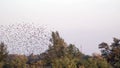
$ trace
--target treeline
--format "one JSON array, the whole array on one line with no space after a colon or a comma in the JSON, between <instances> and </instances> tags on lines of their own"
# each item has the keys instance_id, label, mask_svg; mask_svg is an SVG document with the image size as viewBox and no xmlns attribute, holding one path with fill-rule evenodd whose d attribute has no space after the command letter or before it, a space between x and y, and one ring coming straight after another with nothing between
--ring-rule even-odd
<instances>
[{"instance_id":1,"label":"treeline","mask_svg":"<svg viewBox=\"0 0 120 68\"><path fill-rule=\"evenodd\" d=\"M28 56L26 55L9 54L9 52L7 50L7 46L3 43L0 44L0 68L120 68L120 46L119 42L120 40L119 40L115 38L114 37L114 42L110 45L109 45L106 43L101 43L99 46L100 50L101 48L101 53L103 54L99 55L101 54L93 54L92 56L86 55L80 52L78 48L73 44L68 44L60 37L58 32L52 32L51 38L52 37L50 40L51 44L50 44L48 49L44 52L38 55L36 55L32 54Z\"/></svg>"}]
</instances>

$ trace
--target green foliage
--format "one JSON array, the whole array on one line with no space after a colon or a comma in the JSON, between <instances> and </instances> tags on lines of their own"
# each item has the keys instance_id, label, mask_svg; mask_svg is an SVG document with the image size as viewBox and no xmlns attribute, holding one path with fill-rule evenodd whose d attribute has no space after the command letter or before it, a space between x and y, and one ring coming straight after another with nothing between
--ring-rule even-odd
<instances>
[{"instance_id":1,"label":"green foliage","mask_svg":"<svg viewBox=\"0 0 120 68\"><path fill-rule=\"evenodd\" d=\"M75 45L71 44L67 47L67 53L73 57L74 59L74 57L77 58L82 58L84 55L80 52L78 48L75 47Z\"/></svg>"},{"instance_id":2,"label":"green foliage","mask_svg":"<svg viewBox=\"0 0 120 68\"><path fill-rule=\"evenodd\" d=\"M6 45L3 43L1 43L0 46L0 62L5 61L6 58L8 54Z\"/></svg>"},{"instance_id":3,"label":"green foliage","mask_svg":"<svg viewBox=\"0 0 120 68\"><path fill-rule=\"evenodd\" d=\"M100 59L95 60L97 61L97 64L98 68L110 68L110 66L105 59L99 60Z\"/></svg>"},{"instance_id":4,"label":"green foliage","mask_svg":"<svg viewBox=\"0 0 120 68\"><path fill-rule=\"evenodd\" d=\"M58 59L54 59L52 60L52 64L53 68L77 68L75 61L75 59L72 59L66 56L63 57Z\"/></svg>"},{"instance_id":5,"label":"green foliage","mask_svg":"<svg viewBox=\"0 0 120 68\"><path fill-rule=\"evenodd\" d=\"M79 48L78 50L74 45L71 45L73 44L67 45L65 41L64 43L64 40L60 37L58 32L52 32L52 34L51 45L50 45L48 50L47 51L47 57L46 55L47 59L46 58L47 61L45 62L49 62L52 66L54 68L77 68L77 61L78 63L77 59L81 57L79 56L82 55L80 51L79 52Z\"/></svg>"},{"instance_id":6,"label":"green foliage","mask_svg":"<svg viewBox=\"0 0 120 68\"><path fill-rule=\"evenodd\" d=\"M0 68L38 68L36 67L41 68L48 68L43 66L47 65L51 67L49 68L112 68L111 66L112 64L113 68L120 68L120 46L119 42L120 40L119 40L115 38L114 39L114 43L113 43L110 45L106 44L108 43L103 43L99 45L99 48L101 48L102 56L98 54L93 54L93 56L85 55L81 53L77 47L74 47L76 46L72 44L68 44L60 37L58 32L52 32L52 38L50 40L51 44L49 46L48 50L45 52L39 55L37 55L31 54L30 56L18 55L12 54L14 55L8 54L6 45L3 44L5 43L1 43L0 46Z\"/></svg>"},{"instance_id":7,"label":"green foliage","mask_svg":"<svg viewBox=\"0 0 120 68\"><path fill-rule=\"evenodd\" d=\"M9 56L5 64L4 63L4 68L26 68L26 61L27 61L26 57L19 55L11 55L13 56Z\"/></svg>"},{"instance_id":8,"label":"green foliage","mask_svg":"<svg viewBox=\"0 0 120 68\"><path fill-rule=\"evenodd\" d=\"M101 50L102 55L108 62L109 63L115 68L120 68L120 42L119 44L120 40L116 38L113 39L114 42L110 45L109 46L106 42L105 44L104 42L99 45L99 47Z\"/></svg>"},{"instance_id":9,"label":"green foliage","mask_svg":"<svg viewBox=\"0 0 120 68\"><path fill-rule=\"evenodd\" d=\"M74 47L76 46L72 44L69 45L65 43L67 42L63 42L65 41L60 37L58 32L52 32L51 46L50 44L49 48L46 53L44 58L46 58L45 60L47 64L53 65L51 66L54 68L110 68L109 65L106 60L105 60L100 56L96 56L99 58L97 58L93 56L88 56L81 53L78 48Z\"/></svg>"},{"instance_id":10,"label":"green foliage","mask_svg":"<svg viewBox=\"0 0 120 68\"><path fill-rule=\"evenodd\" d=\"M2 68L5 62L8 55L7 48L5 44L4 43L0 43L0 68Z\"/></svg>"}]
</instances>

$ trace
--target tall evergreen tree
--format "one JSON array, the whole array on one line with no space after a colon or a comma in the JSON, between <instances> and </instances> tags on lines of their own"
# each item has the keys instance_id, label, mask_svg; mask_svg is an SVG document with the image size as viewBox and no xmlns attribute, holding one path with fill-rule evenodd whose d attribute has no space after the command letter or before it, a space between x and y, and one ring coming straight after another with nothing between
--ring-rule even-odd
<instances>
[{"instance_id":1,"label":"tall evergreen tree","mask_svg":"<svg viewBox=\"0 0 120 68\"><path fill-rule=\"evenodd\" d=\"M51 45L48 47L50 48L48 52L49 52L52 57L59 57L59 58L65 55L65 49L67 46L67 45L61 37L60 37L58 32L52 32Z\"/></svg>"},{"instance_id":2,"label":"tall evergreen tree","mask_svg":"<svg viewBox=\"0 0 120 68\"><path fill-rule=\"evenodd\" d=\"M46 53L47 57L46 55L47 59L46 57L47 63L49 62L53 67L54 68L77 68L77 62L79 61L77 61L81 53L79 51L73 44L68 45L64 40L60 37L58 32L52 32L52 38L50 39L51 43L51 46L50 44L49 48Z\"/></svg>"}]
</instances>

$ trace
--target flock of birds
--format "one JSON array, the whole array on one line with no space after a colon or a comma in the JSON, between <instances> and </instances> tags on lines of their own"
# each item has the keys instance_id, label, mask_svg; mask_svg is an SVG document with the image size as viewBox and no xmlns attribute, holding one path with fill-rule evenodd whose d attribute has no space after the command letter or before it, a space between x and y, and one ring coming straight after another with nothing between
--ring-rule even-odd
<instances>
[{"instance_id":1,"label":"flock of birds","mask_svg":"<svg viewBox=\"0 0 120 68\"><path fill-rule=\"evenodd\" d=\"M12 54L24 54L28 55L32 53L36 54L40 54L41 53L47 49L49 44L50 44L50 41L49 40L51 36L50 35L49 29L48 31L46 27L45 29L45 26L36 25L32 23L30 24L31 23L27 24L23 23L22 24L18 24L6 25L1 25L0 28L0 42L3 42L7 45L9 53Z\"/></svg>"}]
</instances>

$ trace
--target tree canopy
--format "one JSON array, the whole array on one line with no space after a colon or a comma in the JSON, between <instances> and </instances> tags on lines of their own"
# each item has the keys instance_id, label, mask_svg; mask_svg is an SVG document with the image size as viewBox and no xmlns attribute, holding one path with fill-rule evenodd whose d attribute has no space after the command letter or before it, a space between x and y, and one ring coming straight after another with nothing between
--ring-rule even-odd
<instances>
[{"instance_id":1,"label":"tree canopy","mask_svg":"<svg viewBox=\"0 0 120 68\"><path fill-rule=\"evenodd\" d=\"M4 43L0 43L0 62L5 60L8 55L7 47Z\"/></svg>"},{"instance_id":2,"label":"tree canopy","mask_svg":"<svg viewBox=\"0 0 120 68\"><path fill-rule=\"evenodd\" d=\"M113 38L113 43L110 45L108 45L108 44L104 42L100 44L99 43L99 47L101 50L102 55L108 62L109 63L115 68L120 68L120 42L119 44L120 40L116 38Z\"/></svg>"}]
</instances>

